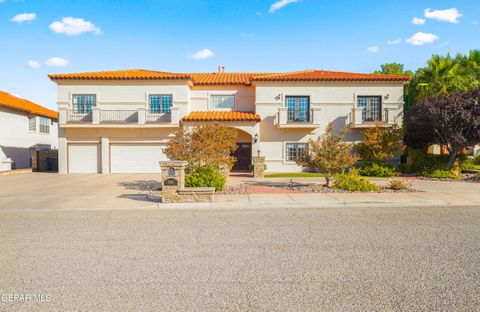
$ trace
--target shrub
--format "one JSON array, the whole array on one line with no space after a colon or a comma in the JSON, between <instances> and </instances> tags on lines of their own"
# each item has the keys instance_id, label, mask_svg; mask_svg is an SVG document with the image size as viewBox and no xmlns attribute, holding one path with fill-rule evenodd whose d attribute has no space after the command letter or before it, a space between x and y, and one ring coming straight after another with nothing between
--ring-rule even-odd
<instances>
[{"instance_id":1,"label":"shrub","mask_svg":"<svg viewBox=\"0 0 480 312\"><path fill-rule=\"evenodd\" d=\"M351 151L351 144L344 141L347 130L343 130L337 135L334 134L333 123L329 123L324 134L316 139L310 139L308 143L309 143L308 151L302 154L295 160L298 165L325 173L326 187L330 186L331 175L341 172L352 165L356 162L356 158Z\"/></svg>"},{"instance_id":2,"label":"shrub","mask_svg":"<svg viewBox=\"0 0 480 312\"><path fill-rule=\"evenodd\" d=\"M402 180L395 179L390 181L386 188L388 189L397 190L408 190L412 187L409 184Z\"/></svg>"},{"instance_id":3,"label":"shrub","mask_svg":"<svg viewBox=\"0 0 480 312\"><path fill-rule=\"evenodd\" d=\"M475 165L480 165L480 154L478 154L478 155L474 157L473 162Z\"/></svg>"},{"instance_id":4,"label":"shrub","mask_svg":"<svg viewBox=\"0 0 480 312\"><path fill-rule=\"evenodd\" d=\"M360 175L364 176L381 177L391 177L396 175L396 171L394 167L391 165L386 163L372 162L363 162L357 167L359 171Z\"/></svg>"},{"instance_id":5,"label":"shrub","mask_svg":"<svg viewBox=\"0 0 480 312\"><path fill-rule=\"evenodd\" d=\"M466 158L468 159L463 160L460 165L461 166L461 170L475 170L476 168L476 167L474 163L473 159Z\"/></svg>"},{"instance_id":6,"label":"shrub","mask_svg":"<svg viewBox=\"0 0 480 312\"><path fill-rule=\"evenodd\" d=\"M218 192L224 189L226 181L226 178L215 168L211 166L202 166L197 168L192 172L185 177L185 185L188 187L214 187Z\"/></svg>"},{"instance_id":7,"label":"shrub","mask_svg":"<svg viewBox=\"0 0 480 312\"><path fill-rule=\"evenodd\" d=\"M400 165L402 166L400 168L403 173L430 173L436 170L442 170L447 171L449 170L448 161L448 155L440 155L430 154L425 150L421 150L409 149L408 152L409 156L411 159L412 163Z\"/></svg>"},{"instance_id":8,"label":"shrub","mask_svg":"<svg viewBox=\"0 0 480 312\"><path fill-rule=\"evenodd\" d=\"M347 173L338 174L334 176L334 183L332 188L351 192L360 192L379 191L380 189L379 187L371 182L367 179L360 177L357 169L352 169Z\"/></svg>"},{"instance_id":9,"label":"shrub","mask_svg":"<svg viewBox=\"0 0 480 312\"><path fill-rule=\"evenodd\" d=\"M457 179L458 177L457 175L448 170L444 170L438 169L430 172L425 172L421 173L422 176L431 178L446 179Z\"/></svg>"}]
</instances>

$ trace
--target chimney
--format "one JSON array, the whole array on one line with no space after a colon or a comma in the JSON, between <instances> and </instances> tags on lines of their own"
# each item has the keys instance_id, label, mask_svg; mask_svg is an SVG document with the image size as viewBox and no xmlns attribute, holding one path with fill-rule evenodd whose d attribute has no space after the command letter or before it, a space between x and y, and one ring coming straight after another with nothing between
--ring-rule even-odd
<instances>
[{"instance_id":1,"label":"chimney","mask_svg":"<svg viewBox=\"0 0 480 312\"><path fill-rule=\"evenodd\" d=\"M219 64L218 69L218 74L222 73L221 72L221 67Z\"/></svg>"},{"instance_id":2,"label":"chimney","mask_svg":"<svg viewBox=\"0 0 480 312\"><path fill-rule=\"evenodd\" d=\"M225 71L225 66L222 66L222 73L226 72Z\"/></svg>"}]
</instances>

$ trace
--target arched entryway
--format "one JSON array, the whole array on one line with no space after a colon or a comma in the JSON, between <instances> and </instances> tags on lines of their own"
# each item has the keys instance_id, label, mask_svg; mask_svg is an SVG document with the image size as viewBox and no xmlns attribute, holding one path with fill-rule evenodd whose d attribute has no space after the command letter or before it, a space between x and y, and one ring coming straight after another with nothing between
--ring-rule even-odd
<instances>
[{"instance_id":1,"label":"arched entryway","mask_svg":"<svg viewBox=\"0 0 480 312\"><path fill-rule=\"evenodd\" d=\"M237 132L237 149L233 155L236 159L231 171L248 171L252 163L252 135L242 130L235 128Z\"/></svg>"}]
</instances>

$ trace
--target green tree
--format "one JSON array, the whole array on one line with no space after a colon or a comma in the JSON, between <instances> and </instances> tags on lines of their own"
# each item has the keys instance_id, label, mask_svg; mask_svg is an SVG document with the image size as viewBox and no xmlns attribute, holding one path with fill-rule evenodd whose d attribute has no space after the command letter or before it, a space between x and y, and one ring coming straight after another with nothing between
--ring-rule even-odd
<instances>
[{"instance_id":1,"label":"green tree","mask_svg":"<svg viewBox=\"0 0 480 312\"><path fill-rule=\"evenodd\" d=\"M404 70L404 65L399 63L387 63L380 65L382 70L375 70L374 73L375 74L395 75L398 76L413 76L413 72L410 70Z\"/></svg>"},{"instance_id":2,"label":"green tree","mask_svg":"<svg viewBox=\"0 0 480 312\"><path fill-rule=\"evenodd\" d=\"M363 131L364 139L359 143L354 146L354 150L359 156L361 160L368 161L382 162L387 158L394 156L396 152L400 151L402 146L401 142L403 135L402 129L396 124L391 127L385 127L378 123L377 123L372 127L368 128Z\"/></svg>"},{"instance_id":3,"label":"green tree","mask_svg":"<svg viewBox=\"0 0 480 312\"><path fill-rule=\"evenodd\" d=\"M419 68L409 85L408 92L409 98L409 103L413 104L420 98L442 95L446 95L470 90L476 88L479 84L480 50L472 50L468 56L459 54L453 57L448 53L446 56L434 55L427 61L427 67Z\"/></svg>"},{"instance_id":4,"label":"green tree","mask_svg":"<svg viewBox=\"0 0 480 312\"><path fill-rule=\"evenodd\" d=\"M189 165L189 170L192 171L201 166L210 166L219 169L225 166L231 168L235 160L232 155L236 148L237 133L235 129L219 124L210 124L206 125L198 126L188 128L181 126L174 136L170 138L164 153L171 159L188 161Z\"/></svg>"},{"instance_id":5,"label":"green tree","mask_svg":"<svg viewBox=\"0 0 480 312\"><path fill-rule=\"evenodd\" d=\"M329 187L332 175L340 173L355 163L356 158L351 151L351 144L344 141L345 131L343 131L338 135L333 135L333 125L331 122L327 127L326 132L315 140L311 139L309 141L309 151L296 159L297 164L312 169L317 169L326 174L326 186Z\"/></svg>"}]
</instances>

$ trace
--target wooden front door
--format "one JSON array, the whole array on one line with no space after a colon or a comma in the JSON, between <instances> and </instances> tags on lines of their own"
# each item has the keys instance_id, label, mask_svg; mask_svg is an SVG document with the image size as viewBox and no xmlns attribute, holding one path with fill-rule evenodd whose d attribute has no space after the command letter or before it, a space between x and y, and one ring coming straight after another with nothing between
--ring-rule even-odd
<instances>
[{"instance_id":1,"label":"wooden front door","mask_svg":"<svg viewBox=\"0 0 480 312\"><path fill-rule=\"evenodd\" d=\"M237 150L235 151L233 156L237 159L236 160L234 164L232 169L235 170L249 170L249 166L251 165L252 150L251 143L237 143Z\"/></svg>"}]
</instances>

